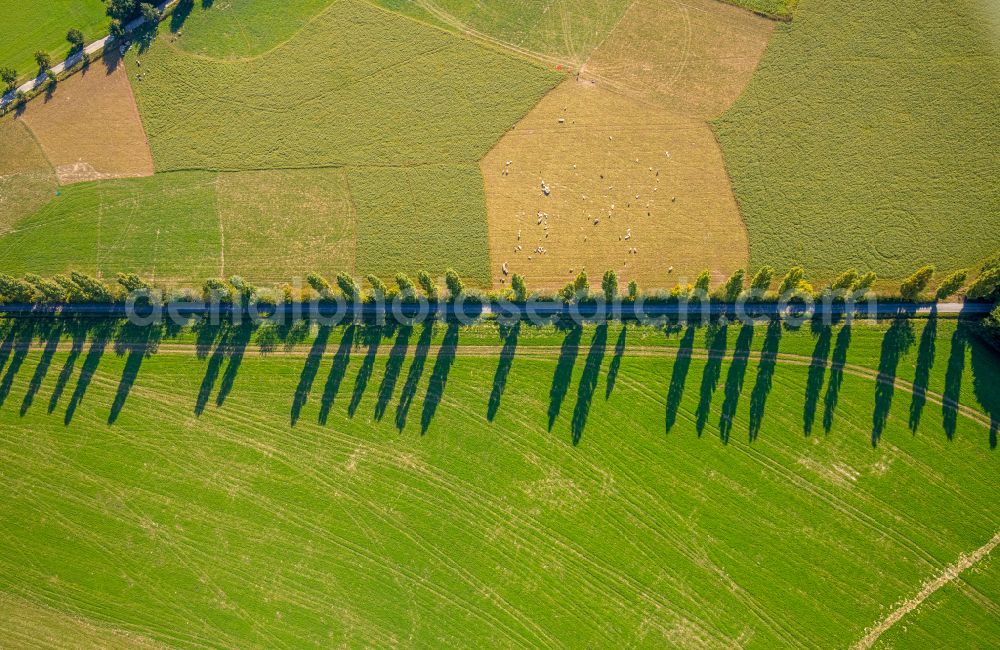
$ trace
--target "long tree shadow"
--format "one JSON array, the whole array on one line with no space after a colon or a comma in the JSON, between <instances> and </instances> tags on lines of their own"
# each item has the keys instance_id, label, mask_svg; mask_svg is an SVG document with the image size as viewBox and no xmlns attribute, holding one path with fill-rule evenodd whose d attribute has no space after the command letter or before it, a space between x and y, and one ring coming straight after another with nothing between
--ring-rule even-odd
<instances>
[{"instance_id":1,"label":"long tree shadow","mask_svg":"<svg viewBox=\"0 0 1000 650\"><path fill-rule=\"evenodd\" d=\"M344 331L333 360L330 372L324 387L318 421L321 425L325 425L337 397L350 360L351 351L353 347L358 326L352 323L347 326Z\"/></svg>"},{"instance_id":2,"label":"long tree shadow","mask_svg":"<svg viewBox=\"0 0 1000 650\"><path fill-rule=\"evenodd\" d=\"M115 353L120 356L127 354L126 362L111 409L108 420L108 424L114 424L119 417L137 377L144 360L154 354L162 338L163 328L159 326L140 327L127 323L119 330L115 343Z\"/></svg>"},{"instance_id":3,"label":"long tree shadow","mask_svg":"<svg viewBox=\"0 0 1000 650\"><path fill-rule=\"evenodd\" d=\"M952 335L946 370L942 406L943 427L949 440L953 439L956 431L959 400L961 396L961 389L966 360L967 348L967 329L960 321Z\"/></svg>"},{"instance_id":4,"label":"long tree shadow","mask_svg":"<svg viewBox=\"0 0 1000 650\"><path fill-rule=\"evenodd\" d=\"M80 375L64 416L64 425L70 425L75 413L83 399L90 384L97 371L101 360L115 328L115 324L107 321L99 321L91 328L90 345L82 366Z\"/></svg>"},{"instance_id":5,"label":"long tree shadow","mask_svg":"<svg viewBox=\"0 0 1000 650\"><path fill-rule=\"evenodd\" d=\"M13 386L14 381L29 353L37 324L31 320L24 319L18 321L12 344L13 351L0 384L0 407L3 406Z\"/></svg>"},{"instance_id":6,"label":"long tree shadow","mask_svg":"<svg viewBox=\"0 0 1000 650\"><path fill-rule=\"evenodd\" d=\"M968 339L971 352L971 366L973 377L973 388L976 399L990 417L989 445L992 450L997 447L998 432L1000 432L1000 354L995 350L977 338L969 336Z\"/></svg>"},{"instance_id":7,"label":"long tree shadow","mask_svg":"<svg viewBox=\"0 0 1000 650\"><path fill-rule=\"evenodd\" d=\"M374 325L364 328L362 338L367 346L367 351L355 380L355 384L348 408L348 415L353 418L359 406L370 379L373 373L378 351L383 337L383 326ZM386 330L391 326L385 325ZM387 330L385 335L391 334Z\"/></svg>"},{"instance_id":8,"label":"long tree shadow","mask_svg":"<svg viewBox=\"0 0 1000 650\"><path fill-rule=\"evenodd\" d=\"M608 400L613 391L619 372L626 344L627 326L624 322L615 346L612 359L609 366L606 382L605 399Z\"/></svg>"},{"instance_id":9,"label":"long tree shadow","mask_svg":"<svg viewBox=\"0 0 1000 650\"><path fill-rule=\"evenodd\" d=\"M927 392L931 370L935 361L937 329L937 307L934 305L920 337L909 416L909 427L913 433L917 431L927 399Z\"/></svg>"},{"instance_id":10,"label":"long tree shadow","mask_svg":"<svg viewBox=\"0 0 1000 650\"><path fill-rule=\"evenodd\" d=\"M320 326L315 339L307 356L293 399L290 417L291 426L295 426L301 415L302 410L306 403L322 361L332 329L330 326Z\"/></svg>"},{"instance_id":11,"label":"long tree shadow","mask_svg":"<svg viewBox=\"0 0 1000 650\"><path fill-rule=\"evenodd\" d=\"M701 382L699 403L696 412L696 430L699 438L708 420L713 396L717 389L721 374L721 368L726 352L727 345L728 325L723 322L709 325L706 334L706 346L708 350L708 359L705 365Z\"/></svg>"},{"instance_id":12,"label":"long tree shadow","mask_svg":"<svg viewBox=\"0 0 1000 650\"><path fill-rule=\"evenodd\" d=\"M216 329L213 325L208 329L218 336L214 351L209 358L204 376L196 400L194 412L198 417L204 412L224 362L227 342L232 333L229 325L223 325ZM199 332L199 341L201 338L201 332Z\"/></svg>"},{"instance_id":13,"label":"long tree shadow","mask_svg":"<svg viewBox=\"0 0 1000 650\"><path fill-rule=\"evenodd\" d=\"M409 325L402 325L399 329L396 339L390 351L382 381L379 388L375 410L375 419L381 421L392 398L398 378L405 360L410 338L412 334L413 327Z\"/></svg>"},{"instance_id":14,"label":"long tree shadow","mask_svg":"<svg viewBox=\"0 0 1000 650\"><path fill-rule=\"evenodd\" d=\"M3 324L3 339L0 345L0 373L4 369L9 359L14 347L18 329L24 325L22 319L13 319Z\"/></svg>"},{"instance_id":15,"label":"long tree shadow","mask_svg":"<svg viewBox=\"0 0 1000 650\"><path fill-rule=\"evenodd\" d=\"M582 336L582 327L577 324L564 325L560 323L559 327L569 329L561 346L560 352L550 389L548 413L548 430L551 431L555 421L558 416L570 384L574 365L579 352L579 347Z\"/></svg>"},{"instance_id":16,"label":"long tree shadow","mask_svg":"<svg viewBox=\"0 0 1000 650\"><path fill-rule=\"evenodd\" d=\"M72 376L76 363L83 351L88 331L90 327L87 321L81 320L69 320L66 326L69 330L71 335L71 347L57 380L46 411L50 414L54 412L69 381Z\"/></svg>"},{"instance_id":17,"label":"long tree shadow","mask_svg":"<svg viewBox=\"0 0 1000 650\"><path fill-rule=\"evenodd\" d=\"M728 443L731 432L736 411L743 388L750 354L750 348L754 333L753 324L743 324L735 343L733 359L728 372L724 390L724 400L719 424L720 432L720 438L724 443Z\"/></svg>"},{"instance_id":18,"label":"long tree shadow","mask_svg":"<svg viewBox=\"0 0 1000 650\"><path fill-rule=\"evenodd\" d=\"M247 348L257 326L253 322L247 321L235 327L226 349L229 360L226 369L223 374L216 400L216 405L222 407L233 388Z\"/></svg>"},{"instance_id":19,"label":"long tree shadow","mask_svg":"<svg viewBox=\"0 0 1000 650\"><path fill-rule=\"evenodd\" d=\"M423 323L420 335L416 344L414 356L407 374L396 411L395 424L397 430L402 431L405 427L409 410L416 395L420 380L423 374L433 335L433 321L428 320Z\"/></svg>"},{"instance_id":20,"label":"long tree shadow","mask_svg":"<svg viewBox=\"0 0 1000 650\"><path fill-rule=\"evenodd\" d=\"M596 329L585 363L578 388L577 399L571 423L572 438L573 446L578 445L586 425L592 400L597 387L602 363L606 351L608 327L607 323L602 323Z\"/></svg>"},{"instance_id":21,"label":"long tree shadow","mask_svg":"<svg viewBox=\"0 0 1000 650\"><path fill-rule=\"evenodd\" d=\"M758 438L762 425L767 400L773 386L773 377L776 369L778 352L783 331L782 324L778 318L769 322L762 347L760 360L754 386L751 392L750 401L749 424L749 438L751 442Z\"/></svg>"},{"instance_id":22,"label":"long tree shadow","mask_svg":"<svg viewBox=\"0 0 1000 650\"><path fill-rule=\"evenodd\" d=\"M816 342L812 355L807 375L806 392L803 413L803 430L806 437L811 434L821 391L823 386L832 340L832 329L830 325L822 323L818 317L811 321L811 330Z\"/></svg>"},{"instance_id":23,"label":"long tree shadow","mask_svg":"<svg viewBox=\"0 0 1000 650\"><path fill-rule=\"evenodd\" d=\"M448 326L439 352L433 368L421 415L421 436L426 433L432 421L443 396L451 369L456 357L459 340L459 323L453 321Z\"/></svg>"},{"instance_id":24,"label":"long tree shadow","mask_svg":"<svg viewBox=\"0 0 1000 650\"><path fill-rule=\"evenodd\" d=\"M875 404L872 418L873 424L871 440L873 447L877 446L885 427L890 412L894 394L895 382L899 362L913 344L914 336L911 323L906 317L897 317L892 323L883 338L879 366L879 373L876 381L875 392Z\"/></svg>"},{"instance_id":25,"label":"long tree shadow","mask_svg":"<svg viewBox=\"0 0 1000 650\"><path fill-rule=\"evenodd\" d=\"M45 343L40 360L30 381L28 389L22 401L20 409L20 417L25 416L42 384L51 366L53 358L57 350L64 328L64 321L60 319L51 319L42 323L43 332L39 336Z\"/></svg>"},{"instance_id":26,"label":"long tree shadow","mask_svg":"<svg viewBox=\"0 0 1000 650\"><path fill-rule=\"evenodd\" d=\"M852 326L849 321L840 329L835 343L831 361L829 380L824 400L823 428L826 433L830 432L833 425L835 413L839 400L839 394L842 387L848 351L851 343L852 333Z\"/></svg>"},{"instance_id":27,"label":"long tree shadow","mask_svg":"<svg viewBox=\"0 0 1000 650\"><path fill-rule=\"evenodd\" d=\"M170 16L169 29L171 33L176 33L180 31L191 12L194 6L194 0L178 0Z\"/></svg>"},{"instance_id":28,"label":"long tree shadow","mask_svg":"<svg viewBox=\"0 0 1000 650\"><path fill-rule=\"evenodd\" d=\"M677 416L682 399L687 377L690 367L696 331L694 326L690 324L681 340L672 372L667 398L665 425L666 430L668 434L676 422Z\"/></svg>"},{"instance_id":29,"label":"long tree shadow","mask_svg":"<svg viewBox=\"0 0 1000 650\"><path fill-rule=\"evenodd\" d=\"M495 373L487 410L487 418L490 423L494 420L499 408L516 352L521 324L519 320L512 325L500 325L500 336L504 342L500 354L498 365Z\"/></svg>"}]
</instances>

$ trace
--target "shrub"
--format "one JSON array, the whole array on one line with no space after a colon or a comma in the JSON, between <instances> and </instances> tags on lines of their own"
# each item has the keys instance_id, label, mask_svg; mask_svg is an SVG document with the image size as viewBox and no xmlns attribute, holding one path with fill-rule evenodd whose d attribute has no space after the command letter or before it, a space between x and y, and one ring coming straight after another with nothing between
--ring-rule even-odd
<instances>
[{"instance_id":1,"label":"shrub","mask_svg":"<svg viewBox=\"0 0 1000 650\"><path fill-rule=\"evenodd\" d=\"M961 270L953 273L946 278L937 289L935 296L937 300L942 300L950 297L959 291L969 275L966 270Z\"/></svg>"},{"instance_id":2,"label":"shrub","mask_svg":"<svg viewBox=\"0 0 1000 650\"><path fill-rule=\"evenodd\" d=\"M361 300L362 294L361 288L351 276L344 272L337 273L336 281L339 288L347 300L353 302Z\"/></svg>"},{"instance_id":3,"label":"shrub","mask_svg":"<svg viewBox=\"0 0 1000 650\"><path fill-rule=\"evenodd\" d=\"M628 300L632 302L636 301L638 297L638 286L636 280L631 280L627 286L627 292Z\"/></svg>"},{"instance_id":4,"label":"shrub","mask_svg":"<svg viewBox=\"0 0 1000 650\"><path fill-rule=\"evenodd\" d=\"M149 291L152 287L137 275L133 273L128 274L118 273L117 276L117 282L125 291L130 293L138 291Z\"/></svg>"},{"instance_id":5,"label":"shrub","mask_svg":"<svg viewBox=\"0 0 1000 650\"><path fill-rule=\"evenodd\" d=\"M76 52L83 49L84 45L84 36L81 30L73 28L67 32L66 39L70 44L70 51L75 53Z\"/></svg>"},{"instance_id":6,"label":"shrub","mask_svg":"<svg viewBox=\"0 0 1000 650\"><path fill-rule=\"evenodd\" d=\"M232 303L234 296L234 289L225 281L216 278L212 278L205 281L202 288L202 300L207 303L211 303L218 302L224 304Z\"/></svg>"},{"instance_id":7,"label":"shrub","mask_svg":"<svg viewBox=\"0 0 1000 650\"><path fill-rule=\"evenodd\" d=\"M426 271L420 270L417 275L418 282L429 300L438 300L438 288L431 277Z\"/></svg>"},{"instance_id":8,"label":"shrub","mask_svg":"<svg viewBox=\"0 0 1000 650\"><path fill-rule=\"evenodd\" d=\"M866 293L873 287L877 280L877 276L875 272L867 272L859 278L855 286L855 291Z\"/></svg>"},{"instance_id":9,"label":"shrub","mask_svg":"<svg viewBox=\"0 0 1000 650\"><path fill-rule=\"evenodd\" d=\"M395 278L398 288L398 294L406 301L412 301L416 296L415 286L411 279L404 273L398 273Z\"/></svg>"},{"instance_id":10,"label":"shrub","mask_svg":"<svg viewBox=\"0 0 1000 650\"><path fill-rule=\"evenodd\" d=\"M112 40L120 42L124 40L126 33L125 29L120 19L114 18L109 22L109 35Z\"/></svg>"},{"instance_id":11,"label":"shrub","mask_svg":"<svg viewBox=\"0 0 1000 650\"><path fill-rule=\"evenodd\" d=\"M17 75L16 70L10 67L0 67L0 79L7 89L13 88L17 80Z\"/></svg>"},{"instance_id":12,"label":"shrub","mask_svg":"<svg viewBox=\"0 0 1000 650\"><path fill-rule=\"evenodd\" d=\"M315 273L309 273L306 278L307 282L310 286L319 296L321 300L332 300L334 297L334 293L332 285L323 277Z\"/></svg>"},{"instance_id":13,"label":"shrub","mask_svg":"<svg viewBox=\"0 0 1000 650\"><path fill-rule=\"evenodd\" d=\"M1000 267L994 267L986 270L970 285L966 293L967 297L974 300L995 300L1000 299Z\"/></svg>"},{"instance_id":14,"label":"shrub","mask_svg":"<svg viewBox=\"0 0 1000 650\"><path fill-rule=\"evenodd\" d=\"M607 270L604 274L602 280L602 291L606 302L610 303L614 301L618 294L619 289L618 284L618 278L616 272L612 270Z\"/></svg>"},{"instance_id":15,"label":"shrub","mask_svg":"<svg viewBox=\"0 0 1000 650\"><path fill-rule=\"evenodd\" d=\"M158 22L160 18L159 10L153 5L149 3L142 3L140 6L140 14L147 23L154 24Z\"/></svg>"},{"instance_id":16,"label":"shrub","mask_svg":"<svg viewBox=\"0 0 1000 650\"><path fill-rule=\"evenodd\" d=\"M121 21L126 21L134 16L138 8L138 0L105 0L106 10L106 14L112 18Z\"/></svg>"},{"instance_id":17,"label":"shrub","mask_svg":"<svg viewBox=\"0 0 1000 650\"><path fill-rule=\"evenodd\" d=\"M902 283L900 287L900 294L903 299L910 301L917 300L928 285L933 276L935 270L933 266L927 265L919 269Z\"/></svg>"},{"instance_id":18,"label":"shrub","mask_svg":"<svg viewBox=\"0 0 1000 650\"><path fill-rule=\"evenodd\" d=\"M24 280L27 283L32 286L36 300L47 303L61 303L67 301L67 295L64 287L58 283L52 280L43 278L35 274L26 274Z\"/></svg>"},{"instance_id":19,"label":"shrub","mask_svg":"<svg viewBox=\"0 0 1000 650\"><path fill-rule=\"evenodd\" d=\"M21 279L17 279L5 274L0 274L0 302L5 303L29 303L34 301L35 293L33 287L27 282Z\"/></svg>"},{"instance_id":20,"label":"shrub","mask_svg":"<svg viewBox=\"0 0 1000 650\"><path fill-rule=\"evenodd\" d=\"M725 301L729 302L733 302L737 300L744 287L745 273L745 269L737 269L728 279L722 289L722 296Z\"/></svg>"},{"instance_id":21,"label":"shrub","mask_svg":"<svg viewBox=\"0 0 1000 650\"><path fill-rule=\"evenodd\" d=\"M383 281L374 274L369 274L366 279L369 284L372 288L372 297L376 300L384 300L388 292L387 287Z\"/></svg>"},{"instance_id":22,"label":"shrub","mask_svg":"<svg viewBox=\"0 0 1000 650\"><path fill-rule=\"evenodd\" d=\"M458 273L452 269L448 269L445 274L445 282L451 299L458 299L464 292L464 285Z\"/></svg>"},{"instance_id":23,"label":"shrub","mask_svg":"<svg viewBox=\"0 0 1000 650\"><path fill-rule=\"evenodd\" d=\"M759 292L764 292L769 288L772 282L775 271L772 267L765 265L754 275L750 282L750 289Z\"/></svg>"},{"instance_id":24,"label":"shrub","mask_svg":"<svg viewBox=\"0 0 1000 650\"><path fill-rule=\"evenodd\" d=\"M523 276L516 273L512 276L511 285L514 295L513 297L515 302L525 302L527 299L527 288Z\"/></svg>"},{"instance_id":25,"label":"shrub","mask_svg":"<svg viewBox=\"0 0 1000 650\"><path fill-rule=\"evenodd\" d=\"M836 278L829 288L835 291L845 291L850 292L856 288L860 276L857 270L852 268L846 271Z\"/></svg>"},{"instance_id":26,"label":"shrub","mask_svg":"<svg viewBox=\"0 0 1000 650\"><path fill-rule=\"evenodd\" d=\"M585 270L582 270L577 276L572 284L574 293L577 300L582 300L589 297L589 283L588 276Z\"/></svg>"},{"instance_id":27,"label":"shrub","mask_svg":"<svg viewBox=\"0 0 1000 650\"><path fill-rule=\"evenodd\" d=\"M253 285L247 282L240 276L232 276L228 281L235 291L235 297L239 297L241 304L245 305L249 304L257 292L257 288Z\"/></svg>"},{"instance_id":28,"label":"shrub","mask_svg":"<svg viewBox=\"0 0 1000 650\"><path fill-rule=\"evenodd\" d=\"M789 269L783 279L778 289L779 294L784 295L792 291L799 290L804 280L804 269L800 266L796 266Z\"/></svg>"},{"instance_id":29,"label":"shrub","mask_svg":"<svg viewBox=\"0 0 1000 650\"><path fill-rule=\"evenodd\" d=\"M74 295L70 297L80 302L107 303L112 301L112 295L108 288L102 281L85 274L74 271L70 273L70 279L77 289Z\"/></svg>"},{"instance_id":30,"label":"shrub","mask_svg":"<svg viewBox=\"0 0 1000 650\"><path fill-rule=\"evenodd\" d=\"M38 66L40 72L45 72L50 68L51 64L51 59L49 54L43 51L36 51L34 55L35 60Z\"/></svg>"},{"instance_id":31,"label":"shrub","mask_svg":"<svg viewBox=\"0 0 1000 650\"><path fill-rule=\"evenodd\" d=\"M705 295L709 292L711 280L711 275L710 271L706 269L696 279L694 286L694 290Z\"/></svg>"}]
</instances>

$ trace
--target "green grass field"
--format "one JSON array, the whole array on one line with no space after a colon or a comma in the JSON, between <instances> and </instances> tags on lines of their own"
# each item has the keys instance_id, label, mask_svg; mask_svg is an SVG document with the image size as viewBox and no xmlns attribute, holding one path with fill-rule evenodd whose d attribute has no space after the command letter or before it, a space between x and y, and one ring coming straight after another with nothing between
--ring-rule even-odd
<instances>
[{"instance_id":1,"label":"green grass field","mask_svg":"<svg viewBox=\"0 0 1000 650\"><path fill-rule=\"evenodd\" d=\"M39 273L48 275L76 270L112 278L119 272L136 272L168 286L199 286L206 277L241 275L254 282L287 282L313 271L333 277L338 271L354 272L357 222L345 171L334 169L317 169L227 173L175 172L146 178L87 183L69 186L36 213L20 221L0 239L0 269L10 274Z\"/></svg>"},{"instance_id":2,"label":"green grass field","mask_svg":"<svg viewBox=\"0 0 1000 650\"><path fill-rule=\"evenodd\" d=\"M69 45L65 38L70 28L77 28L83 32L88 43L99 39L106 35L108 22L103 2L99 0L56 0L44 3L26 2L19 0L0 0L0 15L3 19L0 23L0 67L11 67L15 69L21 82L37 76L38 67L34 59L34 53L40 50L49 53L54 62L63 60L68 53Z\"/></svg>"},{"instance_id":3,"label":"green grass field","mask_svg":"<svg viewBox=\"0 0 1000 650\"><path fill-rule=\"evenodd\" d=\"M979 414L997 410L996 356L956 331L954 320L905 325L854 323L846 337L843 328L697 328L668 335L654 329L587 328L581 332L523 327L512 336L489 325L376 332L368 328L322 330L291 347L267 342L268 356L260 356L258 342L274 341L275 330L183 331L149 355L128 342L160 340L145 331L55 329L42 322L5 331L0 348L0 446L5 461L0 518L0 587L8 597L97 626L179 646L194 646L207 638L224 647L336 644L566 645L848 646L937 572L994 536L997 458ZM933 607L900 632L955 642L935 621ZM990 563L969 574L980 600L999 596ZM998 627L976 618L982 644L996 644ZM899 378L894 392L864 374L877 369ZM958 582L935 595L951 603L970 592ZM973 602L945 617L942 625L977 616ZM961 397L961 411L933 403L943 393ZM10 341L39 340L39 350L11 349ZM822 367L818 360L847 359L843 372ZM871 447L872 425L886 418L878 446ZM759 361L761 348L782 353L776 363ZM924 403L907 388L927 385ZM812 407L816 427L802 435Z\"/></svg>"},{"instance_id":4,"label":"green grass field","mask_svg":"<svg viewBox=\"0 0 1000 650\"><path fill-rule=\"evenodd\" d=\"M239 61L217 61L190 55L171 47L168 39L160 39L141 58L141 69L129 58L130 74L158 171L199 168L236 170L328 166L408 166L431 163L473 164L563 76L521 58L504 54L356 0L340 0L279 48L257 58Z\"/></svg>"},{"instance_id":5,"label":"green grass field","mask_svg":"<svg viewBox=\"0 0 1000 650\"><path fill-rule=\"evenodd\" d=\"M1000 248L1000 190L994 180L1000 172L995 152L1000 144L995 126L1000 116L1000 54L995 45L999 16L980 0L878 3L802 0L791 24L778 27L758 70L739 102L715 124L750 237L751 264L784 268L802 262L816 278L829 278L852 266L876 271L882 278L899 279L926 262L948 270L971 266Z\"/></svg>"}]
</instances>

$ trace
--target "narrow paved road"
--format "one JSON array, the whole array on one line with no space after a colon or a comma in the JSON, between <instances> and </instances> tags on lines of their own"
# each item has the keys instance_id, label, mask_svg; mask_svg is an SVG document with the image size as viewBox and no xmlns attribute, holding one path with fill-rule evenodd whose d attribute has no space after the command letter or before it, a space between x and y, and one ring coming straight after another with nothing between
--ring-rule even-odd
<instances>
[{"instance_id":1,"label":"narrow paved road","mask_svg":"<svg viewBox=\"0 0 1000 650\"><path fill-rule=\"evenodd\" d=\"M108 45L115 41L112 37L108 36L87 45L82 52L74 54L62 62L52 66L51 70L58 75L80 62L84 53L91 55L101 51ZM28 93L39 87L46 82L47 77L44 73L1 96L0 99L0 109L14 100L18 91ZM141 16L126 25L126 31L131 32L143 25L145 21ZM161 14L169 7L175 4L179 0L168 0L159 4L158 8Z\"/></svg>"}]
</instances>

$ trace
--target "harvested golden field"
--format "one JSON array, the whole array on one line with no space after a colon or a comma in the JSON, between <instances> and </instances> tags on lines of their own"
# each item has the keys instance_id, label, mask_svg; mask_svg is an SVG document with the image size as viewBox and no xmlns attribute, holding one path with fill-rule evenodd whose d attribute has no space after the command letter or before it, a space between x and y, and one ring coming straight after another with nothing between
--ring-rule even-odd
<instances>
[{"instance_id":1,"label":"harvested golden field","mask_svg":"<svg viewBox=\"0 0 1000 650\"><path fill-rule=\"evenodd\" d=\"M709 128L699 119L682 117L627 99L589 81L569 80L551 93L481 161L487 195L493 279L497 286L503 282L502 264L507 263L509 273L523 273L533 288L559 288L584 268L593 276L614 268L624 282L633 279L645 286L667 286L683 276L691 280L705 267L722 277L747 262L749 241L729 185L720 151Z\"/></svg>"},{"instance_id":2,"label":"harvested golden field","mask_svg":"<svg viewBox=\"0 0 1000 650\"><path fill-rule=\"evenodd\" d=\"M112 60L108 66L92 64L89 69L61 81L52 96L29 103L22 118L31 128L52 165L61 184L111 178L150 176L154 171L152 157L124 66Z\"/></svg>"},{"instance_id":3,"label":"harvested golden field","mask_svg":"<svg viewBox=\"0 0 1000 650\"><path fill-rule=\"evenodd\" d=\"M628 96L683 114L708 118L721 114L739 97L757 66L774 28L775 23L742 9L711 0L636 0L607 40L595 51L583 70L583 75Z\"/></svg>"},{"instance_id":4,"label":"harvested golden field","mask_svg":"<svg viewBox=\"0 0 1000 650\"><path fill-rule=\"evenodd\" d=\"M754 70L771 32L773 23L741 9L706 0L689 3L637 0L575 79L566 82L550 94L482 160L490 224L492 271L495 283L502 284L504 262L509 273L523 273L534 288L559 288L583 268L593 276L614 268L624 282L633 279L645 286L671 286L675 281L692 280L702 269L710 268L717 282L749 260L748 236L733 195L720 148L705 119L723 112L739 95Z\"/></svg>"},{"instance_id":5,"label":"harvested golden field","mask_svg":"<svg viewBox=\"0 0 1000 650\"><path fill-rule=\"evenodd\" d=\"M355 262L356 218L345 171L340 169L256 171L220 174L217 183L216 203L222 236L225 275L240 275L258 282L284 282L312 271L332 276L340 271L353 272Z\"/></svg>"},{"instance_id":6,"label":"harvested golden field","mask_svg":"<svg viewBox=\"0 0 1000 650\"><path fill-rule=\"evenodd\" d=\"M37 142L24 124L14 119L0 120L0 236L7 232L22 218L36 211L52 198L57 187L54 173Z\"/></svg>"}]
</instances>

